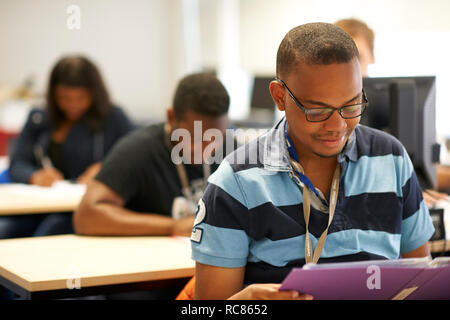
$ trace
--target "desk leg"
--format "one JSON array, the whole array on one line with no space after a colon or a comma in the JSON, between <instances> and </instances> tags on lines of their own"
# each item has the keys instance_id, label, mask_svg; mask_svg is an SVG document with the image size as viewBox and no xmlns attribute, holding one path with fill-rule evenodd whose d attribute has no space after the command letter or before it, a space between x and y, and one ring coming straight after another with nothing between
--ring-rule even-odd
<instances>
[{"instance_id":1,"label":"desk leg","mask_svg":"<svg viewBox=\"0 0 450 320\"><path fill-rule=\"evenodd\" d=\"M10 290L14 293L18 295L21 299L28 300L32 299L31 298L31 296L30 292L16 284L5 278L1 276L0 277L0 285Z\"/></svg>"}]
</instances>

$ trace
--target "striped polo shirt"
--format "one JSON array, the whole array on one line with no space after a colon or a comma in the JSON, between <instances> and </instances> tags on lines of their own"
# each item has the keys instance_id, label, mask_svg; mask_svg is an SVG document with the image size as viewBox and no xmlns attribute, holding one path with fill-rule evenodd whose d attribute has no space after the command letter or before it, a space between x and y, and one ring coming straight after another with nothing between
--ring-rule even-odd
<instances>
[{"instance_id":1,"label":"striped polo shirt","mask_svg":"<svg viewBox=\"0 0 450 320\"><path fill-rule=\"evenodd\" d=\"M285 118L271 130L227 156L214 174L210 176L203 196L199 203L191 239L193 260L208 265L233 268L246 266L244 283L281 282L293 267L301 267L305 262L305 226L302 203L302 191L294 181L284 134ZM434 228L411 162L405 149L397 139L381 131L364 126L358 125L350 136L344 149L338 156L341 172L338 200L333 219L318 263L378 259L394 259L423 245L434 234ZM313 249L328 223L328 205L322 201L312 201L309 228Z\"/></svg>"}]
</instances>

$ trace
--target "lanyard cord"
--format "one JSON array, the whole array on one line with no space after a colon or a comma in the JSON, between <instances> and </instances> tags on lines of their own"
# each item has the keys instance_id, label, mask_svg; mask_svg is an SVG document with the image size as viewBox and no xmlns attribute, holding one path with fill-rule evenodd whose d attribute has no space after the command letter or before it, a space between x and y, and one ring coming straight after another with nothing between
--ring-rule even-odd
<instances>
[{"instance_id":1,"label":"lanyard cord","mask_svg":"<svg viewBox=\"0 0 450 320\"><path fill-rule=\"evenodd\" d=\"M290 158L297 163L298 163L298 156L293 143L288 134L287 129L287 122L285 122L285 134L287 147L289 154ZM310 180L304 175L303 170L298 170L294 167L293 167L296 172L298 177L302 183L306 185L309 189L315 193L318 198L319 194L315 188Z\"/></svg>"},{"instance_id":2,"label":"lanyard cord","mask_svg":"<svg viewBox=\"0 0 450 320\"><path fill-rule=\"evenodd\" d=\"M330 196L329 215L328 223L326 228L320 237L313 252L312 251L312 247L310 235L308 228L309 224L310 212L310 194L309 189L305 184L302 189L303 197L303 210L306 227L305 234L305 263L317 263L320 257L320 255L323 249L328 231L333 219L335 210L337 203L337 198L339 190L340 166L338 164L334 173L332 183ZM300 165L291 159L291 164L293 167L300 166L298 169L302 169Z\"/></svg>"},{"instance_id":3,"label":"lanyard cord","mask_svg":"<svg viewBox=\"0 0 450 320\"><path fill-rule=\"evenodd\" d=\"M303 199L303 210L306 230L305 231L305 263L312 263L316 264L319 259L324 246L328 231L333 219L336 206L339 189L340 171L340 165L337 164L333 177L331 187L328 224L318 241L313 252L310 235L308 228L310 215L310 194L309 190L313 191L318 196L318 192L308 178L304 175L304 171L298 161L298 155L288 134L287 129L287 123L286 121L285 130L286 141L290 157L291 166L298 177L303 184L303 187L298 181L294 180L300 189L302 189Z\"/></svg>"}]
</instances>

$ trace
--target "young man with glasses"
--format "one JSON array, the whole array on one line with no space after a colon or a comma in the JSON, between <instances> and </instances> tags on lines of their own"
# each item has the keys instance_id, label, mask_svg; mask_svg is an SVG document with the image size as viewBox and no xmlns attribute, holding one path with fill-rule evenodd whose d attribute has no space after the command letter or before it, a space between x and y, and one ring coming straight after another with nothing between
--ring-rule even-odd
<instances>
[{"instance_id":1,"label":"young man with glasses","mask_svg":"<svg viewBox=\"0 0 450 320\"><path fill-rule=\"evenodd\" d=\"M343 30L331 24L313 23L300 26L290 30L281 43L277 55L277 77L270 85L270 92L278 108L285 113L285 118L266 134L228 156L211 177L199 205L191 238L193 257L196 262L196 279L195 298L203 299L312 299L309 294L278 290L281 282L293 267L300 267L305 263L313 263L429 256L428 241L434 230L408 155L398 140L380 131L359 125L360 118L368 104L364 93L358 51L354 42ZM256 152L258 161L248 161Z\"/></svg>"}]
</instances>

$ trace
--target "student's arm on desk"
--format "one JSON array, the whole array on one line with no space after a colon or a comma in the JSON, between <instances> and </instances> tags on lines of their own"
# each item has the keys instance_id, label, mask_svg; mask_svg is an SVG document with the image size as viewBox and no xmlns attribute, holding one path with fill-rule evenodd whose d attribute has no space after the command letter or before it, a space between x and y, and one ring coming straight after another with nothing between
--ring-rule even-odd
<instances>
[{"instance_id":1,"label":"student's arm on desk","mask_svg":"<svg viewBox=\"0 0 450 320\"><path fill-rule=\"evenodd\" d=\"M87 167L85 171L77 178L77 183L82 184L87 184L92 181L93 181L94 178L98 173L101 170L102 164L101 162L97 162Z\"/></svg>"},{"instance_id":2,"label":"student's arm on desk","mask_svg":"<svg viewBox=\"0 0 450 320\"><path fill-rule=\"evenodd\" d=\"M125 202L123 198L107 186L97 180L93 180L88 185L86 193L74 215L73 219L75 232L79 234L90 235L133 236L145 235L166 236L174 235L187 236L191 235L194 217L177 220L162 215L150 213L138 213L124 208Z\"/></svg>"},{"instance_id":3,"label":"student's arm on desk","mask_svg":"<svg viewBox=\"0 0 450 320\"><path fill-rule=\"evenodd\" d=\"M429 246L429 244L427 241L426 243L419 247L411 251L404 254L402 254L402 258L414 258L427 257L427 256L431 257Z\"/></svg>"},{"instance_id":4,"label":"student's arm on desk","mask_svg":"<svg viewBox=\"0 0 450 320\"><path fill-rule=\"evenodd\" d=\"M235 268L226 268L207 265L197 262L196 267L195 280L196 284L195 291L195 299L206 300L212 299L215 300L222 300L226 299L233 300L312 300L311 295L301 294L293 290L291 291L279 291L280 284L251 284L242 290L245 271L245 267Z\"/></svg>"},{"instance_id":5,"label":"student's arm on desk","mask_svg":"<svg viewBox=\"0 0 450 320\"><path fill-rule=\"evenodd\" d=\"M439 190L450 190L450 166L438 165L437 168L437 186Z\"/></svg>"}]
</instances>

